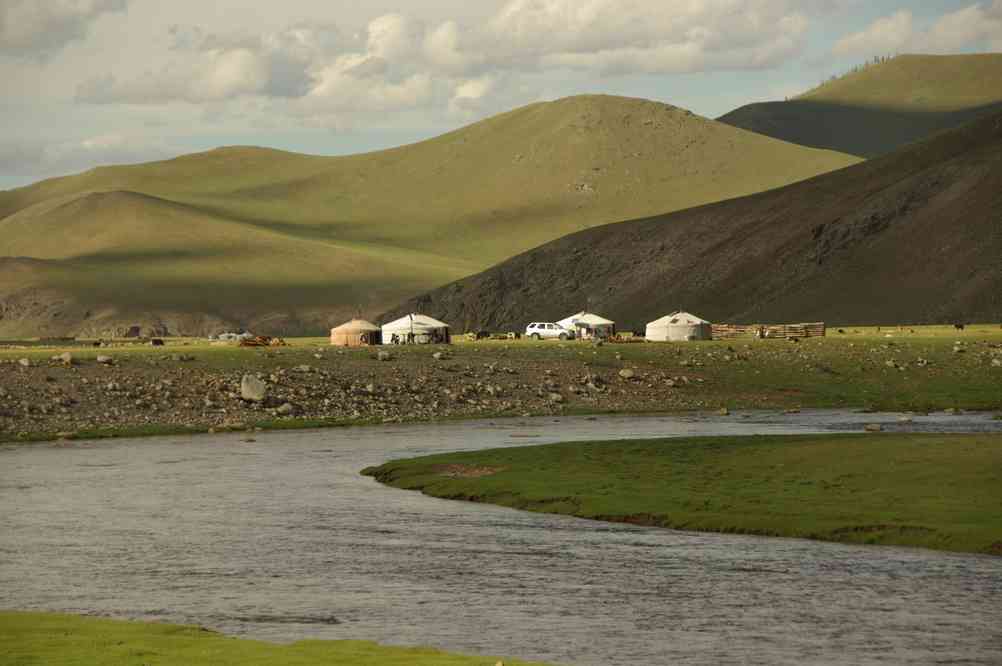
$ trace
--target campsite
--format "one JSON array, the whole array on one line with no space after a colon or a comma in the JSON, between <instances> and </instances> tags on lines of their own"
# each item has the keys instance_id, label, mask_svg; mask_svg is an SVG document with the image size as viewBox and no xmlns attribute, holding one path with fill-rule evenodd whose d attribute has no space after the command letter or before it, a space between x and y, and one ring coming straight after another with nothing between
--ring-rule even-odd
<instances>
[{"instance_id":1,"label":"campsite","mask_svg":"<svg viewBox=\"0 0 1002 666\"><path fill-rule=\"evenodd\" d=\"M0 387L19 386L17 395L6 389L0 431L6 441L159 433L447 420L459 418L588 413L651 413L694 410L843 408L924 412L949 409L1002 411L1002 330L997 326L969 326L962 332L945 327L844 327L822 338L758 338L752 331L742 337L713 341L654 342L637 344L597 343L590 340L468 340L463 335L448 345L342 345L327 338L287 339L288 347L243 347L191 339L167 339L164 348L126 341L99 348L37 343L0 346ZM259 377L268 390L267 401L248 401L240 394L243 375Z\"/></svg>"}]
</instances>

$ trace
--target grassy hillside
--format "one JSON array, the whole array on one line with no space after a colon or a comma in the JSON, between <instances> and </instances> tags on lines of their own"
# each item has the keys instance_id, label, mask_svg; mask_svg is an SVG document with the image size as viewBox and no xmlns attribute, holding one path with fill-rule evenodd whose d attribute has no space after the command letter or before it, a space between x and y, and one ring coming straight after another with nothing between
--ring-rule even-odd
<instances>
[{"instance_id":1,"label":"grassy hillside","mask_svg":"<svg viewBox=\"0 0 1002 666\"><path fill-rule=\"evenodd\" d=\"M533 246L600 223L683 208L769 189L854 163L854 157L792 145L724 125L657 102L605 96L583 96L527 106L425 142L376 153L342 157L319 157L237 146L138 166L107 167L0 193L1 335L102 333L132 323L164 322L172 331L244 324L260 331L316 331L359 310L371 316L408 296L475 272ZM21 279L7 280L16 263Z\"/></svg>"},{"instance_id":2,"label":"grassy hillside","mask_svg":"<svg viewBox=\"0 0 1002 666\"><path fill-rule=\"evenodd\" d=\"M599 519L696 530L810 538L842 542L908 546L1002 555L1002 493L997 472L1002 464L1002 434L898 434L873 435L834 435L709 437L621 442L584 442L447 454L390 462L363 472L396 487L420 490L431 496L479 501L535 511Z\"/></svg>"},{"instance_id":3,"label":"grassy hillside","mask_svg":"<svg viewBox=\"0 0 1002 666\"><path fill-rule=\"evenodd\" d=\"M604 226L573 234L516 257L486 271L403 304L396 312L415 308L465 329L517 329L534 320L551 321L590 304L592 310L617 320L622 328L642 329L645 323L677 309L687 309L713 321L883 323L1002 322L1002 224L1002 117L1001 113L883 157L778 190L668 215Z\"/></svg>"},{"instance_id":4,"label":"grassy hillside","mask_svg":"<svg viewBox=\"0 0 1002 666\"><path fill-rule=\"evenodd\" d=\"M840 77L791 100L747 105L718 118L722 122L790 142L867 157L879 156L940 131L955 127L1002 109L1002 53L952 56L903 55Z\"/></svg>"}]
</instances>

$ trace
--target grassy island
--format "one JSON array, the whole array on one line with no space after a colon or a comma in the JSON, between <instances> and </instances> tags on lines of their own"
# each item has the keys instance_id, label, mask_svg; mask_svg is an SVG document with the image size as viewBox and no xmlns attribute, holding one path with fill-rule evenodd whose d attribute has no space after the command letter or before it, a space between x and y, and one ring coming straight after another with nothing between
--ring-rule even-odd
<instances>
[{"instance_id":1,"label":"grassy island","mask_svg":"<svg viewBox=\"0 0 1002 666\"><path fill-rule=\"evenodd\" d=\"M439 455L391 462L363 471L384 483L438 497L496 504L521 509L612 521L695 530L807 538L843 542L922 547L943 550L1002 555L1002 435L884 434L844 435L710 437L614 442L579 442Z\"/></svg>"}]
</instances>

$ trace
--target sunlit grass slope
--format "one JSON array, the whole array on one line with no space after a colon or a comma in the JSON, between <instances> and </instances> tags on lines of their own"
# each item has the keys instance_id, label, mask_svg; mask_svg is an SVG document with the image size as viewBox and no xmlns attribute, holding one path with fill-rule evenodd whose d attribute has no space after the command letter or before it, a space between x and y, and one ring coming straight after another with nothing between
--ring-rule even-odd
<instances>
[{"instance_id":1,"label":"sunlit grass slope","mask_svg":"<svg viewBox=\"0 0 1002 666\"><path fill-rule=\"evenodd\" d=\"M937 132L955 127L1002 108L1002 53L947 56L902 55L842 76L790 100L747 105L720 117L721 122L794 143L869 157L885 154Z\"/></svg>"},{"instance_id":2,"label":"sunlit grass slope","mask_svg":"<svg viewBox=\"0 0 1002 666\"><path fill-rule=\"evenodd\" d=\"M286 646L251 640L231 638L196 627L154 623L130 622L57 614L0 612L0 662L8 666L108 666L131 665L160 666L334 666L491 666L498 662L497 658L460 656L426 648L407 648L383 646L363 641L301 641ZM525 662L505 659L505 664L530 666Z\"/></svg>"},{"instance_id":3,"label":"sunlit grass slope","mask_svg":"<svg viewBox=\"0 0 1002 666\"><path fill-rule=\"evenodd\" d=\"M108 321L144 313L202 315L252 324L275 319L318 330L328 321L356 312L375 314L413 294L475 272L533 246L596 224L670 211L773 188L855 163L855 157L792 145L718 123L657 102L605 96L582 96L526 106L428 141L381 152L343 157L317 157L257 148L231 147L143 165L101 168L0 193L0 256L38 259L21 287L62 294L66 303L55 323L50 312L22 307L22 322L53 330L74 330L74 321L92 332ZM9 335L16 318L7 317L0 326Z\"/></svg>"}]
</instances>

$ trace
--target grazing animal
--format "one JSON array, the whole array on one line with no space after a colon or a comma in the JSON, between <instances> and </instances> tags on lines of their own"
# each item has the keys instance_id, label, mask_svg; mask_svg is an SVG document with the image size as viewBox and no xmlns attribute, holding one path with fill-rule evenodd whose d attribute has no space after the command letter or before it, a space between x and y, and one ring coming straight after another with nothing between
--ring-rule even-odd
<instances>
[{"instance_id":1,"label":"grazing animal","mask_svg":"<svg viewBox=\"0 0 1002 666\"><path fill-rule=\"evenodd\" d=\"M961 323L956 323L955 322L954 327L957 331L964 331L965 329L965 324Z\"/></svg>"},{"instance_id":2,"label":"grazing animal","mask_svg":"<svg viewBox=\"0 0 1002 666\"><path fill-rule=\"evenodd\" d=\"M488 331L477 331L475 336L476 340L488 339L491 337L491 333Z\"/></svg>"}]
</instances>

